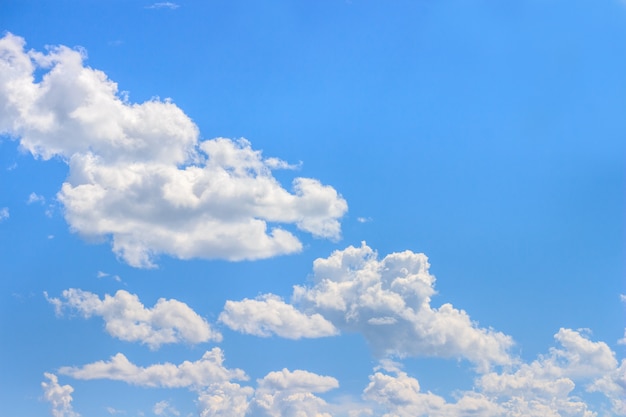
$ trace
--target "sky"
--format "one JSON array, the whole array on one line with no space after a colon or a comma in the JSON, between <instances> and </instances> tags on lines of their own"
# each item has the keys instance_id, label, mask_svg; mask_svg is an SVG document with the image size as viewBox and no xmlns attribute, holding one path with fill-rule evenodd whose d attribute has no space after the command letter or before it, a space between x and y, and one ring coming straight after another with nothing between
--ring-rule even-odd
<instances>
[{"instance_id":1,"label":"sky","mask_svg":"<svg viewBox=\"0 0 626 417\"><path fill-rule=\"evenodd\" d=\"M0 1L0 416L96 417L277 416L300 417L626 416L626 4L620 0L457 0L183 1Z\"/></svg>"}]
</instances>

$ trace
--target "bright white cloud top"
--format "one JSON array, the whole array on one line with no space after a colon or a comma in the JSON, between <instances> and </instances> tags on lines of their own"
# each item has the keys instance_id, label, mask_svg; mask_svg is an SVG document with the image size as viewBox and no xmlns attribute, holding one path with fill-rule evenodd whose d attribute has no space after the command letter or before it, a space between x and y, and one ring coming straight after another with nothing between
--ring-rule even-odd
<instances>
[{"instance_id":1,"label":"bright white cloud top","mask_svg":"<svg viewBox=\"0 0 626 417\"><path fill-rule=\"evenodd\" d=\"M625 289L626 135L626 7L619 1L560 0L395 2L131 2L8 2L0 14L0 375L0 416L276 417L626 417L626 293Z\"/></svg>"},{"instance_id":2,"label":"bright white cloud top","mask_svg":"<svg viewBox=\"0 0 626 417\"><path fill-rule=\"evenodd\" d=\"M290 224L317 237L338 239L341 233L339 220L347 210L347 203L335 189L311 178L295 178L292 192L286 191L272 175L272 170L290 166L277 158L264 159L245 139L233 140L222 138L200 141L198 128L184 112L170 101L153 100L136 105L118 93L118 87L103 72L84 66L85 52L61 46L52 48L46 53L25 50L25 40L7 33L0 41L0 102L4 110L0 120L0 132L19 138L20 145L36 157L47 159L57 156L69 163L70 172L57 197L64 207L66 219L73 231L89 237L111 237L113 251L133 267L153 267L154 255L166 254L183 259L196 258L218 258L231 260L256 259L298 252L303 248L296 236L278 225ZM35 71L45 71L38 83L34 76Z\"/></svg>"}]
</instances>

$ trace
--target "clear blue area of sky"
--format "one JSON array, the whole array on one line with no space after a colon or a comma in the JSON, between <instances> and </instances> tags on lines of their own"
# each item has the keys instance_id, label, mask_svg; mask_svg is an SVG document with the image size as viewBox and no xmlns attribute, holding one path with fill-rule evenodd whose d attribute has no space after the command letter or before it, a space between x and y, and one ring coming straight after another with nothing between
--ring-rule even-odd
<instances>
[{"instance_id":1,"label":"clear blue area of sky","mask_svg":"<svg viewBox=\"0 0 626 417\"><path fill-rule=\"evenodd\" d=\"M52 203L69 170L61 160L42 161L18 150L18 142L4 136L0 142L0 207L9 207L11 216L0 223L0 412L7 416L45 415L49 406L40 400L42 375L60 367L104 360L121 350L138 364L198 359L207 346L165 346L156 351L109 337L99 318L57 317L42 292L57 296L70 286L108 295L121 288L138 295L147 307L162 297L182 300L213 324L226 302L271 292L289 299L293 285L307 283L315 259L363 241L383 255L408 249L428 255L437 283L433 306L449 302L481 324L514 337L514 351L528 362L548 350L559 327L591 329L593 340L605 341L623 359L624 305L619 296L626 293L626 3L617 0L423 1L179 1L177 9L150 9L147 1L56 1L0 0L0 30L24 37L29 48L41 51L51 44L85 48L88 66L104 71L133 102L169 97L198 125L202 139L245 137L264 154L302 165L299 170L275 173L286 187L295 176L313 177L335 188L346 200L350 209L342 220L342 238L337 243L298 233L305 246L301 253L257 261L182 260L161 256L156 270L134 269L115 257L107 241L87 242L68 228L61 203L53 203L51 217L45 215L48 205L26 203L33 191ZM244 369L254 379L284 367L335 376L341 383L337 394L359 396L376 361L360 335L295 341L244 335L222 328L227 365ZM195 410L193 394L183 390L149 390L106 381L70 381L75 389L74 408L84 416L102 416L107 405L134 413L166 398L186 414ZM449 398L454 389L471 389L473 375L463 361L409 357L404 367L421 381L422 388ZM123 283L97 278L98 270L122 277Z\"/></svg>"}]
</instances>

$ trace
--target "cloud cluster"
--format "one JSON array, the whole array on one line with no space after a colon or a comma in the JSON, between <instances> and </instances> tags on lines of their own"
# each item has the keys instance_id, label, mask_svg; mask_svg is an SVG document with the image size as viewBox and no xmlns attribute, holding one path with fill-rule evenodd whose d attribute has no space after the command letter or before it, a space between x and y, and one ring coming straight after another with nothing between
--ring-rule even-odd
<instances>
[{"instance_id":1,"label":"cloud cluster","mask_svg":"<svg viewBox=\"0 0 626 417\"><path fill-rule=\"evenodd\" d=\"M295 286L291 305L274 296L266 295L254 300L228 301L219 319L231 328L245 333L265 336L271 332L280 336L293 338L302 337L293 327L305 328L309 337L333 335L335 327L343 331L362 333L378 355L455 357L468 359L485 371L492 365L508 365L514 363L508 351L513 342L509 336L478 325L471 321L467 313L448 304L437 307L431 306L431 298L435 293L435 278L428 272L429 266L426 256L408 251L389 254L380 261L374 251L364 243L359 247L351 247L336 251L329 257L315 260L313 270L313 287Z\"/></svg>"},{"instance_id":2,"label":"cloud cluster","mask_svg":"<svg viewBox=\"0 0 626 417\"><path fill-rule=\"evenodd\" d=\"M19 139L21 147L37 157L46 159L58 156L69 164L70 173L57 196L64 207L65 218L73 231L89 237L111 237L113 251L129 264L138 267L153 267L155 255L166 254L183 259L196 258L239 260L264 258L301 251L302 245L297 236L280 225L291 225L316 237L336 239L340 236L340 219L347 210L347 203L335 189L311 178L295 178L290 193L273 177L272 170L290 168L289 164L276 158L265 158L245 140L216 139L200 141L198 128L184 112L170 101L154 99L140 104L130 102L104 73L84 65L85 53L62 46L50 48L47 53L24 50L25 40L7 33L0 41L0 132ZM35 81L35 71L44 71L41 81Z\"/></svg>"},{"instance_id":3,"label":"cloud cluster","mask_svg":"<svg viewBox=\"0 0 626 417\"><path fill-rule=\"evenodd\" d=\"M86 318L96 315L103 318L105 322L105 328L110 335L124 341L137 342L148 345L152 349L157 349L163 344L183 342L194 344L209 341L221 341L222 337L220 333L211 328L209 324L186 304L174 299L167 300L162 298L151 308L146 308L140 301L138 296L123 290L119 290L112 296L106 294L102 300L96 294L78 289L69 289L62 292L62 298L49 298L46 293L47 300L54 305L58 315L65 309L70 309L78 312Z\"/></svg>"},{"instance_id":4,"label":"cloud cluster","mask_svg":"<svg viewBox=\"0 0 626 417\"><path fill-rule=\"evenodd\" d=\"M302 370L291 371L287 369L268 373L264 378L257 380L257 387L242 386L234 381L245 381L249 378L241 369L231 369L224 367L224 353L217 347L205 353L200 360L193 362L186 361L178 365L170 363L156 364L145 367L136 366L120 352L107 361L99 361L79 367L61 367L58 373L78 379L86 380L103 379L120 381L137 386L155 388L187 388L198 393L199 414L203 417L215 417L219 416L242 417L248 415L274 417L331 417L325 410L329 406L324 400L315 395L339 387L338 381L334 378ZM165 415L165 411L176 409L167 402L159 402L153 411L158 415ZM65 385L64 390L66 402L72 388Z\"/></svg>"}]
</instances>

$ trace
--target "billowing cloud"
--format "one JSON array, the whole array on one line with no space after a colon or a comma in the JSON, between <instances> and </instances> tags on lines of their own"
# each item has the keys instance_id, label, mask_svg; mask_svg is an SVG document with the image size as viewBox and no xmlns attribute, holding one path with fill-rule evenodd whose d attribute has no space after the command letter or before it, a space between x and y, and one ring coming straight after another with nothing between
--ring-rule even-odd
<instances>
[{"instance_id":1,"label":"billowing cloud","mask_svg":"<svg viewBox=\"0 0 626 417\"><path fill-rule=\"evenodd\" d=\"M237 383L227 382L218 383L212 384L204 390L200 392L198 399L198 404L200 411L200 417L243 417L248 413L249 407L249 399L255 391L252 387L243 387Z\"/></svg>"},{"instance_id":2,"label":"billowing cloud","mask_svg":"<svg viewBox=\"0 0 626 417\"><path fill-rule=\"evenodd\" d=\"M418 380L403 372L398 365L384 360L382 365L370 378L370 382L363 392L363 398L381 406L385 412L384 417L428 417L495 416L504 416L503 409L480 393L466 393L454 403L447 402L444 398L429 392L421 392Z\"/></svg>"},{"instance_id":3,"label":"billowing cloud","mask_svg":"<svg viewBox=\"0 0 626 417\"><path fill-rule=\"evenodd\" d=\"M88 237L110 237L114 252L132 266L152 267L155 255L166 254L179 258L219 258L233 260L265 258L300 251L303 246L295 235L279 225L292 225L317 237L335 239L340 237L340 219L347 210L346 201L331 187L309 178L295 178L290 193L272 175L272 169L292 168L289 164L276 158L265 158L246 140L217 139L200 141L197 127L185 113L170 101L151 100L140 104L132 103L118 92L117 86L103 72L84 66L85 52L61 46L52 48L46 54L24 50L24 40L8 33L0 41L0 131L19 139L21 147L39 158L47 159L58 156L69 164L70 173L57 196L64 207L65 217L73 231ZM35 70L45 71L41 81L34 81Z\"/></svg>"},{"instance_id":4,"label":"billowing cloud","mask_svg":"<svg viewBox=\"0 0 626 417\"><path fill-rule=\"evenodd\" d=\"M266 295L254 300L228 301L220 319L232 328L246 333L267 336L270 332L286 337L301 336L290 327L300 321L307 330L313 323L312 318L319 314L317 331L312 331L308 337L333 335L334 329L325 325L326 331L319 331L321 325L327 321L340 330L362 333L378 355L458 357L468 359L485 371L493 364L506 365L514 363L508 351L513 342L510 337L472 322L467 313L448 304L437 307L431 307L431 298L435 293L434 285L435 279L428 271L429 265L426 256L408 251L391 254L380 260L372 249L364 243L359 247L350 247L333 253L330 257L314 260L313 286L295 286L292 299L293 308L275 296Z\"/></svg>"},{"instance_id":5,"label":"billowing cloud","mask_svg":"<svg viewBox=\"0 0 626 417\"><path fill-rule=\"evenodd\" d=\"M207 322L184 303L173 299L167 300L162 298L151 308L145 308L137 296L124 290L118 290L114 296L106 295L101 299L96 294L78 289L69 289L62 292L62 298L48 298L49 302L53 304L59 314L65 309L75 310L87 318L95 315L103 318L105 322L105 328L110 335L125 341L140 342L147 345L152 349L157 349L163 344L182 342L195 344L212 340L221 341L222 337L220 333L212 329Z\"/></svg>"},{"instance_id":6,"label":"billowing cloud","mask_svg":"<svg viewBox=\"0 0 626 417\"><path fill-rule=\"evenodd\" d=\"M615 355L604 342L591 342L579 332L569 329L562 329L554 336L561 348L550 348L550 353L528 364L521 364L515 372L489 373L481 376L477 381L477 385L483 393L499 404L507 411L505 415L510 416L518 415L537 416L579 416L586 417L595 415L582 400L573 393L578 383L584 386L590 391L601 391L611 400L615 400L626 391L617 389L614 381L620 377ZM621 404L614 402L616 409ZM623 411L617 415L624 415Z\"/></svg>"},{"instance_id":7,"label":"billowing cloud","mask_svg":"<svg viewBox=\"0 0 626 417\"><path fill-rule=\"evenodd\" d=\"M41 385L44 391L44 399L50 403L53 417L79 417L79 414L73 411L72 404L72 392L75 390L69 385L59 385L58 378L55 374L47 373L44 374L48 381L41 382Z\"/></svg>"},{"instance_id":8,"label":"billowing cloud","mask_svg":"<svg viewBox=\"0 0 626 417\"><path fill-rule=\"evenodd\" d=\"M179 388L192 388L205 387L215 383L233 380L248 380L246 374L241 369L229 369L223 366L224 358L222 350L216 347L209 351L205 352L201 359L195 362L185 361L178 365L170 363L156 364L145 367L139 367L128 360L125 355L119 353L115 355L108 361L99 361L79 367L63 367L59 369L59 373L83 380L104 379L121 381L134 385L146 387Z\"/></svg>"},{"instance_id":9,"label":"billowing cloud","mask_svg":"<svg viewBox=\"0 0 626 417\"><path fill-rule=\"evenodd\" d=\"M335 335L339 332L330 322L317 313L310 315L305 314L299 311L293 306L284 302L280 297L272 295L265 295L255 299L245 299L239 302L227 301L223 311L220 315L219 320L234 330L258 336L267 337L273 334L289 339L312 338Z\"/></svg>"},{"instance_id":10,"label":"billowing cloud","mask_svg":"<svg viewBox=\"0 0 626 417\"><path fill-rule=\"evenodd\" d=\"M251 405L252 415L272 417L331 417L325 410L328 404L314 393L322 393L338 387L338 381L332 377L319 375L307 371L299 370L291 371L284 369L281 371L271 372L262 379L258 381L258 385Z\"/></svg>"}]
</instances>

